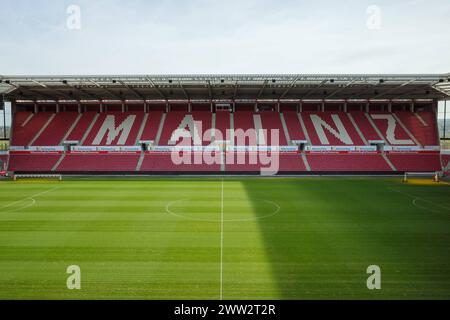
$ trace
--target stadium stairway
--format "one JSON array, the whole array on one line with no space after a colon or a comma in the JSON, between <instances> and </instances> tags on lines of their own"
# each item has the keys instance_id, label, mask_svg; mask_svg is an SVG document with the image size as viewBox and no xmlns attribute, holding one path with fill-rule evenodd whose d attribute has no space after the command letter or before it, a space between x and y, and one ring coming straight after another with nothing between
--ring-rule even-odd
<instances>
[{"instance_id":1,"label":"stadium stairway","mask_svg":"<svg viewBox=\"0 0 450 320\"><path fill-rule=\"evenodd\" d=\"M293 145L292 141L290 137L287 125L285 120L284 115L283 113L279 113L279 115L283 131L287 141L288 145Z\"/></svg>"},{"instance_id":2,"label":"stadium stairway","mask_svg":"<svg viewBox=\"0 0 450 320\"><path fill-rule=\"evenodd\" d=\"M409 146L420 145L417 141L401 122L396 118L395 114L382 112L373 112L368 115L368 119L374 126L378 131L378 132L388 144L393 144L399 146ZM395 127L393 125L394 123Z\"/></svg>"},{"instance_id":3,"label":"stadium stairway","mask_svg":"<svg viewBox=\"0 0 450 320\"><path fill-rule=\"evenodd\" d=\"M347 116L354 127L358 134L361 139L361 140L364 144L365 145L369 145L369 144L367 140L364 136L364 135L353 117L352 114L348 113L346 113Z\"/></svg>"},{"instance_id":4,"label":"stadium stairway","mask_svg":"<svg viewBox=\"0 0 450 320\"><path fill-rule=\"evenodd\" d=\"M160 119L160 120L157 132L155 137L154 144L155 145L159 145L161 137L161 136L166 119L167 114L165 113L163 113Z\"/></svg>"},{"instance_id":5,"label":"stadium stairway","mask_svg":"<svg viewBox=\"0 0 450 320\"><path fill-rule=\"evenodd\" d=\"M32 154L12 153L10 155L9 162L8 171L19 172L50 172L53 168L58 160L62 155L58 153L36 153Z\"/></svg>"},{"instance_id":6,"label":"stadium stairway","mask_svg":"<svg viewBox=\"0 0 450 320\"><path fill-rule=\"evenodd\" d=\"M145 153L143 152L141 152L138 162L136 166L135 172L136 170L137 172L141 171L142 164L145 156Z\"/></svg>"},{"instance_id":7,"label":"stadium stairway","mask_svg":"<svg viewBox=\"0 0 450 320\"><path fill-rule=\"evenodd\" d=\"M293 111L287 111L280 114L280 115L282 123L284 122L285 125L287 130L286 137L288 137L289 141L295 140L298 141L302 141L307 140L301 126L297 113Z\"/></svg>"},{"instance_id":8,"label":"stadium stairway","mask_svg":"<svg viewBox=\"0 0 450 320\"><path fill-rule=\"evenodd\" d=\"M394 112L396 116L410 133L420 144L424 146L431 145L436 145L436 130L435 121L433 121L434 112L428 112L430 111L414 113L404 111Z\"/></svg>"},{"instance_id":9,"label":"stadium stairway","mask_svg":"<svg viewBox=\"0 0 450 320\"><path fill-rule=\"evenodd\" d=\"M136 136L135 143L133 144L138 145L139 141L142 140L141 138L145 127L148 119L149 114L147 113L145 113L142 121Z\"/></svg>"},{"instance_id":10,"label":"stadium stairway","mask_svg":"<svg viewBox=\"0 0 450 320\"><path fill-rule=\"evenodd\" d=\"M310 166L312 171L339 172L387 172L392 171L392 169L379 153L343 153L338 154L326 153L307 153L306 157Z\"/></svg>"},{"instance_id":11,"label":"stadium stairway","mask_svg":"<svg viewBox=\"0 0 450 320\"><path fill-rule=\"evenodd\" d=\"M79 115L78 113L76 118L71 125L60 141L59 145L60 144L63 143L63 142L68 140L68 138L76 127L78 126L78 124L83 116L84 115L80 113Z\"/></svg>"},{"instance_id":12,"label":"stadium stairway","mask_svg":"<svg viewBox=\"0 0 450 320\"><path fill-rule=\"evenodd\" d=\"M432 172L441 171L442 168L439 153L428 153L423 154L403 152L404 153L388 153L387 157L397 169L398 171L407 172Z\"/></svg>"},{"instance_id":13,"label":"stadium stairway","mask_svg":"<svg viewBox=\"0 0 450 320\"><path fill-rule=\"evenodd\" d=\"M396 113L392 113L392 114L397 121L397 122L410 138L416 145L421 146L423 145L415 138L415 137L411 132L405 125L402 120L398 117ZM412 116L409 117L412 118Z\"/></svg>"},{"instance_id":14,"label":"stadium stairway","mask_svg":"<svg viewBox=\"0 0 450 320\"><path fill-rule=\"evenodd\" d=\"M302 152L301 155L302 160L307 171L311 171L311 168L304 152Z\"/></svg>"},{"instance_id":15,"label":"stadium stairway","mask_svg":"<svg viewBox=\"0 0 450 320\"><path fill-rule=\"evenodd\" d=\"M39 130L34 137L29 143L30 147L32 144L33 146L35 142L47 128L54 118L55 118L56 114L53 113L48 119L45 123Z\"/></svg>"},{"instance_id":16,"label":"stadium stairway","mask_svg":"<svg viewBox=\"0 0 450 320\"><path fill-rule=\"evenodd\" d=\"M51 171L55 172L53 171L56 171L59 166L64 159L66 155L65 151L60 157L56 163L54 165L51 170Z\"/></svg>"},{"instance_id":17,"label":"stadium stairway","mask_svg":"<svg viewBox=\"0 0 450 320\"><path fill-rule=\"evenodd\" d=\"M162 116L163 118L163 112L161 111L152 111L146 114L147 116L144 120L145 124L142 132L140 136L140 140L147 141L156 141L157 136L158 134L158 130L162 125L163 121Z\"/></svg>"},{"instance_id":18,"label":"stadium stairway","mask_svg":"<svg viewBox=\"0 0 450 320\"><path fill-rule=\"evenodd\" d=\"M96 113L93 118L89 124L89 125L83 135L80 141L80 145L84 145L85 142L96 122L100 114Z\"/></svg>"},{"instance_id":19,"label":"stadium stairway","mask_svg":"<svg viewBox=\"0 0 450 320\"><path fill-rule=\"evenodd\" d=\"M393 171L397 171L397 169L390 160L387 156L385 152L382 152L381 155L386 162L392 170Z\"/></svg>"}]
</instances>

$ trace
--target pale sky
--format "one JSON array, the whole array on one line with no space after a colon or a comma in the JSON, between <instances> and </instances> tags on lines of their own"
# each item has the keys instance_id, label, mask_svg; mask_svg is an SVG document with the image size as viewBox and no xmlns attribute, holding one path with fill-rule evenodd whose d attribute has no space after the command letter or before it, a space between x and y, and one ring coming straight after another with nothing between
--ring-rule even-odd
<instances>
[{"instance_id":1,"label":"pale sky","mask_svg":"<svg viewBox=\"0 0 450 320\"><path fill-rule=\"evenodd\" d=\"M147 74L224 73L450 73L450 0L348 0L344 1L254 0L164 0L160 1L140 0L68 0L0 0L1 15L0 24L0 74ZM66 22L74 16L66 11L71 4L80 8L80 29L69 29Z\"/></svg>"}]
</instances>

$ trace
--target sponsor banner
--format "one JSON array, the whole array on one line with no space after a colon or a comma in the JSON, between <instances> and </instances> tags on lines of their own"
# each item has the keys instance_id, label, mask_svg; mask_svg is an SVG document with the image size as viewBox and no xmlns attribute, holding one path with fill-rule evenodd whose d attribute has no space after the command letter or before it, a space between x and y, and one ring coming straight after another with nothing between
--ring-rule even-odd
<instances>
[{"instance_id":1,"label":"sponsor banner","mask_svg":"<svg viewBox=\"0 0 450 320\"><path fill-rule=\"evenodd\" d=\"M35 148L35 150L29 149L33 151L51 152L55 151L58 152L64 151L64 147L62 146L38 146L33 148Z\"/></svg>"},{"instance_id":2,"label":"sponsor banner","mask_svg":"<svg viewBox=\"0 0 450 320\"><path fill-rule=\"evenodd\" d=\"M393 149L391 150L398 151L419 151L423 149L417 146L394 146L392 147Z\"/></svg>"},{"instance_id":3,"label":"sponsor banner","mask_svg":"<svg viewBox=\"0 0 450 320\"><path fill-rule=\"evenodd\" d=\"M317 152L317 151L321 152L326 151L332 151L332 147L330 146L307 146L306 149L308 151L312 151Z\"/></svg>"},{"instance_id":4,"label":"sponsor banner","mask_svg":"<svg viewBox=\"0 0 450 320\"><path fill-rule=\"evenodd\" d=\"M208 151L220 151L220 150L219 146L205 146L204 145L203 150Z\"/></svg>"},{"instance_id":5,"label":"sponsor banner","mask_svg":"<svg viewBox=\"0 0 450 320\"><path fill-rule=\"evenodd\" d=\"M280 146L280 151L283 152L294 152L298 151L298 148L295 146Z\"/></svg>"},{"instance_id":6,"label":"sponsor banner","mask_svg":"<svg viewBox=\"0 0 450 320\"><path fill-rule=\"evenodd\" d=\"M334 146L333 145L332 150L337 151L354 151L357 149L353 146Z\"/></svg>"},{"instance_id":7,"label":"sponsor banner","mask_svg":"<svg viewBox=\"0 0 450 320\"><path fill-rule=\"evenodd\" d=\"M114 146L98 146L97 149L99 151L109 151L107 152L114 151L112 152L117 151L121 151L120 148L122 147Z\"/></svg>"},{"instance_id":8,"label":"sponsor banner","mask_svg":"<svg viewBox=\"0 0 450 320\"><path fill-rule=\"evenodd\" d=\"M440 150L440 146L424 146L424 149L428 151L438 151Z\"/></svg>"},{"instance_id":9,"label":"sponsor banner","mask_svg":"<svg viewBox=\"0 0 450 320\"><path fill-rule=\"evenodd\" d=\"M75 144L75 145L79 143L79 141L75 140L67 140L62 143L64 144L71 144L71 145Z\"/></svg>"},{"instance_id":10,"label":"sponsor banner","mask_svg":"<svg viewBox=\"0 0 450 320\"><path fill-rule=\"evenodd\" d=\"M73 151L86 152L95 152L99 151L114 152L138 152L142 151L140 146L73 146L71 150Z\"/></svg>"},{"instance_id":11,"label":"sponsor banner","mask_svg":"<svg viewBox=\"0 0 450 320\"><path fill-rule=\"evenodd\" d=\"M371 144L383 144L386 142L383 140L368 140L368 143Z\"/></svg>"},{"instance_id":12,"label":"sponsor banner","mask_svg":"<svg viewBox=\"0 0 450 320\"><path fill-rule=\"evenodd\" d=\"M247 146L227 146L226 149L226 151L233 151L244 152L249 151L249 147Z\"/></svg>"},{"instance_id":13,"label":"sponsor banner","mask_svg":"<svg viewBox=\"0 0 450 320\"><path fill-rule=\"evenodd\" d=\"M391 146L384 146L383 149L385 151L392 151L393 149L393 147Z\"/></svg>"},{"instance_id":14,"label":"sponsor banner","mask_svg":"<svg viewBox=\"0 0 450 320\"><path fill-rule=\"evenodd\" d=\"M23 146L9 146L9 150L12 151L21 151L25 150L25 147Z\"/></svg>"},{"instance_id":15,"label":"sponsor banner","mask_svg":"<svg viewBox=\"0 0 450 320\"><path fill-rule=\"evenodd\" d=\"M64 147L62 146L25 146L27 147L21 146L12 146L8 149L10 149L10 151L21 151L40 152L57 152L64 151Z\"/></svg>"},{"instance_id":16,"label":"sponsor banner","mask_svg":"<svg viewBox=\"0 0 450 320\"><path fill-rule=\"evenodd\" d=\"M278 146L256 146L256 151L279 151L280 147Z\"/></svg>"},{"instance_id":17,"label":"sponsor banner","mask_svg":"<svg viewBox=\"0 0 450 320\"><path fill-rule=\"evenodd\" d=\"M231 151L240 152L251 152L266 151L264 152L271 151L279 151L283 148L285 148L287 152L288 151L298 151L297 147L293 146L227 146L226 149L227 152L233 152Z\"/></svg>"},{"instance_id":18,"label":"sponsor banner","mask_svg":"<svg viewBox=\"0 0 450 320\"><path fill-rule=\"evenodd\" d=\"M141 147L139 146L121 146L120 149L120 151L123 151L127 152L128 151L133 152L137 152L141 151Z\"/></svg>"},{"instance_id":19,"label":"sponsor banner","mask_svg":"<svg viewBox=\"0 0 450 320\"><path fill-rule=\"evenodd\" d=\"M199 146L175 146L170 150L176 151L201 151L201 149L199 150Z\"/></svg>"},{"instance_id":20,"label":"sponsor banner","mask_svg":"<svg viewBox=\"0 0 450 320\"><path fill-rule=\"evenodd\" d=\"M219 146L173 146L175 147L171 147L170 146L171 150L178 151L191 151L195 152L210 151L220 151L220 150Z\"/></svg>"},{"instance_id":21,"label":"sponsor banner","mask_svg":"<svg viewBox=\"0 0 450 320\"><path fill-rule=\"evenodd\" d=\"M166 152L171 152L173 149L173 147L169 146L153 146L151 150L153 151Z\"/></svg>"},{"instance_id":22,"label":"sponsor banner","mask_svg":"<svg viewBox=\"0 0 450 320\"><path fill-rule=\"evenodd\" d=\"M72 147L72 150L75 151L90 152L97 151L97 147L93 146L76 146Z\"/></svg>"},{"instance_id":23,"label":"sponsor banner","mask_svg":"<svg viewBox=\"0 0 450 320\"><path fill-rule=\"evenodd\" d=\"M377 151L377 147L375 146L357 146L356 149L357 151L366 152L372 152Z\"/></svg>"},{"instance_id":24,"label":"sponsor banner","mask_svg":"<svg viewBox=\"0 0 450 320\"><path fill-rule=\"evenodd\" d=\"M7 155L8 153L8 151L0 151L0 155Z\"/></svg>"}]
</instances>

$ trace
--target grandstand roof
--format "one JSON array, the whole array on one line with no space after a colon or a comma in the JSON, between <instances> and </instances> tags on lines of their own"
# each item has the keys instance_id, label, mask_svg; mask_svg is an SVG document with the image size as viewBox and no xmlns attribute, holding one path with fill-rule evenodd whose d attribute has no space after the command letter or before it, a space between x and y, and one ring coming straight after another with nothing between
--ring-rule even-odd
<instances>
[{"instance_id":1,"label":"grandstand roof","mask_svg":"<svg viewBox=\"0 0 450 320\"><path fill-rule=\"evenodd\" d=\"M0 93L8 100L57 100L61 101L76 100L186 100L204 99L208 100L233 99L274 99L283 101L293 99L435 99L443 99L450 96L450 73L444 74L257 74L176 75L89 75L33 76L0 76Z\"/></svg>"}]
</instances>

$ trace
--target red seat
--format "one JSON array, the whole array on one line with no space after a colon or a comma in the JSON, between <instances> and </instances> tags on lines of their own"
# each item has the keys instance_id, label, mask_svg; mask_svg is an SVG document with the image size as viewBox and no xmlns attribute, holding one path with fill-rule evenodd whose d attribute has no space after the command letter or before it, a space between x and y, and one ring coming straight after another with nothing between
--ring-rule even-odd
<instances>
[{"instance_id":1,"label":"red seat","mask_svg":"<svg viewBox=\"0 0 450 320\"><path fill-rule=\"evenodd\" d=\"M376 171L392 171L392 170L381 154L371 153L372 154L362 153L340 153L336 154L318 153L309 153L306 157L312 171L342 171L353 172Z\"/></svg>"},{"instance_id":2,"label":"red seat","mask_svg":"<svg viewBox=\"0 0 450 320\"><path fill-rule=\"evenodd\" d=\"M9 160L9 171L32 172L47 172L51 170L61 156L61 154L56 153L46 154L42 153L24 154L17 154L11 153Z\"/></svg>"},{"instance_id":3,"label":"red seat","mask_svg":"<svg viewBox=\"0 0 450 320\"><path fill-rule=\"evenodd\" d=\"M387 156L390 161L391 161L398 171L426 172L432 172L441 170L441 165L440 158L438 153L425 154L413 153L389 153Z\"/></svg>"},{"instance_id":4,"label":"red seat","mask_svg":"<svg viewBox=\"0 0 450 320\"><path fill-rule=\"evenodd\" d=\"M115 172L126 171L128 172L135 171L138 161L140 155L137 153L124 154L126 153L107 153L103 154L81 153L71 153L66 155L55 171L66 172L74 172L78 171L83 172Z\"/></svg>"}]
</instances>

